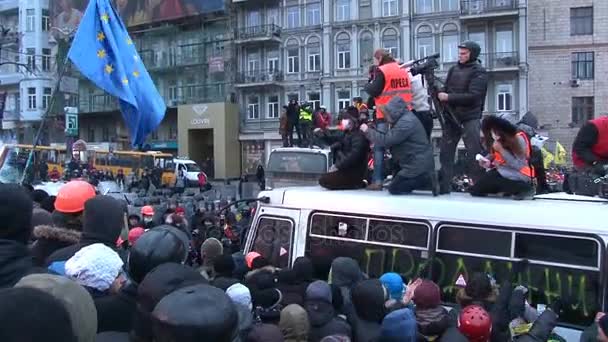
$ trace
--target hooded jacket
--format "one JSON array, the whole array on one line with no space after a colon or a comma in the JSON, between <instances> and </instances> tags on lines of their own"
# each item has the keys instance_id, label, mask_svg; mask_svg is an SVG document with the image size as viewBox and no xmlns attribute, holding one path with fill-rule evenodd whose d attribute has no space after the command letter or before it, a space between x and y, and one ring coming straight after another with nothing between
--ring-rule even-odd
<instances>
[{"instance_id":1,"label":"hooded jacket","mask_svg":"<svg viewBox=\"0 0 608 342\"><path fill-rule=\"evenodd\" d=\"M124 207L119 201L109 196L97 196L85 202L83 222L83 231L79 242L73 245L58 250L49 256L46 261L47 266L56 261L65 261L70 258L83 247L96 243L102 243L111 248L116 249L116 242L121 232L124 225ZM117 251L125 261L127 259L123 252Z\"/></svg>"},{"instance_id":2,"label":"hooded jacket","mask_svg":"<svg viewBox=\"0 0 608 342\"><path fill-rule=\"evenodd\" d=\"M286 342L307 342L309 333L309 321L307 313L302 307L296 304L290 304L281 311L279 326L282 332Z\"/></svg>"},{"instance_id":3,"label":"hooded jacket","mask_svg":"<svg viewBox=\"0 0 608 342\"><path fill-rule=\"evenodd\" d=\"M484 106L485 97L487 90L487 77L486 70L483 68L478 60L479 55L479 51L472 51L469 61L464 64L458 63L450 68L447 75L444 91L449 94L447 102L452 113L462 122L480 119Z\"/></svg>"},{"instance_id":4,"label":"hooded jacket","mask_svg":"<svg viewBox=\"0 0 608 342\"><path fill-rule=\"evenodd\" d=\"M26 246L22 243L10 240L4 240L0 239L0 288L9 288L13 286L23 277L32 273L44 272L44 270L35 267L34 260L30 254Z\"/></svg>"},{"instance_id":5,"label":"hooded jacket","mask_svg":"<svg viewBox=\"0 0 608 342\"><path fill-rule=\"evenodd\" d=\"M34 228L33 235L36 240L31 247L30 250L35 262L39 266L43 266L47 258L56 251L78 243L81 237L81 232L72 229L47 225L42 225Z\"/></svg>"},{"instance_id":6,"label":"hooded jacket","mask_svg":"<svg viewBox=\"0 0 608 342\"><path fill-rule=\"evenodd\" d=\"M305 305L306 310L310 324L309 340L312 342L317 342L327 336L336 335L352 336L351 326L343 319L338 317L332 304L332 291L329 285L322 281L317 281L310 284L307 290Z\"/></svg>"},{"instance_id":7,"label":"hooded jacket","mask_svg":"<svg viewBox=\"0 0 608 342\"><path fill-rule=\"evenodd\" d=\"M353 314L348 317L353 329L353 342L370 342L375 341L381 336L381 324L384 318L386 312L384 304L388 298L388 294L380 281L376 279L370 279L359 282L352 290L352 298L355 310Z\"/></svg>"},{"instance_id":8,"label":"hooded jacket","mask_svg":"<svg viewBox=\"0 0 608 342\"><path fill-rule=\"evenodd\" d=\"M407 308L397 310L387 315L382 322L380 342L417 342L416 325L416 319L411 309Z\"/></svg>"},{"instance_id":9,"label":"hooded jacket","mask_svg":"<svg viewBox=\"0 0 608 342\"><path fill-rule=\"evenodd\" d=\"M426 135L426 132L419 119L407 109L407 105L401 97L393 97L389 103L383 108L387 121L393 126L386 133L372 128L368 129L365 133L366 137L375 145L381 147L390 148L394 159L399 162L400 170L397 175L406 178L413 178L431 171L433 167L433 155L431 145Z\"/></svg>"},{"instance_id":10,"label":"hooded jacket","mask_svg":"<svg viewBox=\"0 0 608 342\"><path fill-rule=\"evenodd\" d=\"M362 273L358 264L354 259L347 257L339 257L334 259L330 270L329 283L339 287L342 295L342 302L343 304L341 313L349 316L354 309L351 298L351 288L358 282L364 278Z\"/></svg>"}]
</instances>

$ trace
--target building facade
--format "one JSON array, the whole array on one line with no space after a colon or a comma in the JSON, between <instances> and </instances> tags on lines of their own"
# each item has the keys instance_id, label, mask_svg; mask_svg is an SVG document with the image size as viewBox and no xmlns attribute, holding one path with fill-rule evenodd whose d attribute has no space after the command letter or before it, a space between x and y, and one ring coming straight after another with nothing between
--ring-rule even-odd
<instances>
[{"instance_id":1,"label":"building facade","mask_svg":"<svg viewBox=\"0 0 608 342\"><path fill-rule=\"evenodd\" d=\"M0 33L0 96L5 97L5 104L2 119L2 129L0 137L0 141L7 141L32 142L41 120L51 103L51 96L55 83L56 60L52 53L53 45L49 38L52 28L50 22L48 6L48 0L9 0L0 2L0 25L2 29ZM50 126L50 131L56 127L53 121ZM45 133L43 140L49 135Z\"/></svg>"},{"instance_id":2,"label":"building facade","mask_svg":"<svg viewBox=\"0 0 608 342\"><path fill-rule=\"evenodd\" d=\"M465 39L477 41L482 47L481 61L491 74L485 110L489 112L504 112L515 116L527 111L527 69L526 0L520 0L327 0L278 0L272 1L240 0L235 8L238 26L236 40L238 76L235 86L241 111L241 125L240 138L243 148L243 160L256 160L248 154L267 156L271 150L281 144L278 132L278 120L282 107L291 99L311 102L316 106L325 105L334 116L351 103L353 97L368 98L364 91L374 50L381 47L390 51L394 56L403 61L420 58L437 52L441 53L439 75L444 78L448 69L457 62L458 43ZM256 167L248 164L245 169Z\"/></svg>"},{"instance_id":3,"label":"building facade","mask_svg":"<svg viewBox=\"0 0 608 342\"><path fill-rule=\"evenodd\" d=\"M566 2L545 0L530 2L529 13L529 54L530 76L530 111L538 117L543 131L551 138L548 149L552 150L555 142L559 141L568 151L569 157L572 144L580 126L588 120L604 115L608 115L608 82L604 76L608 69L608 23L604 19L608 14L608 1L576 0Z\"/></svg>"}]
</instances>

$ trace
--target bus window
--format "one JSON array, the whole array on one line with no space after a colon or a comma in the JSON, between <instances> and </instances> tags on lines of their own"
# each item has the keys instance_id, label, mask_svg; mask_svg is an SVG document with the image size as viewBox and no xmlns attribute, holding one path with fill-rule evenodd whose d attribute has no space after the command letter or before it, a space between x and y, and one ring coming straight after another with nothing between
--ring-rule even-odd
<instances>
[{"instance_id":1,"label":"bus window","mask_svg":"<svg viewBox=\"0 0 608 342\"><path fill-rule=\"evenodd\" d=\"M599 247L597 241L590 239L577 239L572 237L564 238L566 237L516 233L515 245L515 257L525 259L572 265L577 267L580 266L585 266L599 269Z\"/></svg>"},{"instance_id":2,"label":"bus window","mask_svg":"<svg viewBox=\"0 0 608 342\"><path fill-rule=\"evenodd\" d=\"M415 222L410 222L391 220L386 220L372 219L369 223L369 231L368 240L377 242L401 245L420 247L426 249L429 245L430 227L427 225Z\"/></svg>"},{"instance_id":3,"label":"bus window","mask_svg":"<svg viewBox=\"0 0 608 342\"><path fill-rule=\"evenodd\" d=\"M510 258L512 234L506 231L484 230L480 229L476 230L469 228L446 225L442 225L440 229L437 249L454 251L473 254L497 256Z\"/></svg>"},{"instance_id":4,"label":"bus window","mask_svg":"<svg viewBox=\"0 0 608 342\"><path fill-rule=\"evenodd\" d=\"M270 154L267 171L272 172L286 172L309 173L322 174L327 172L327 157L323 154L319 153L297 152L284 152L274 151Z\"/></svg>"},{"instance_id":5,"label":"bus window","mask_svg":"<svg viewBox=\"0 0 608 342\"><path fill-rule=\"evenodd\" d=\"M359 240L364 240L366 235L367 220L363 218L358 218L350 216L346 216L329 214L314 213L312 216L311 223L310 234L314 235L345 238Z\"/></svg>"},{"instance_id":6,"label":"bus window","mask_svg":"<svg viewBox=\"0 0 608 342\"><path fill-rule=\"evenodd\" d=\"M293 229L294 225L292 221L288 219L275 217L263 216L259 220L252 250L258 252L263 256L273 265L281 268L289 266L293 236Z\"/></svg>"}]
</instances>

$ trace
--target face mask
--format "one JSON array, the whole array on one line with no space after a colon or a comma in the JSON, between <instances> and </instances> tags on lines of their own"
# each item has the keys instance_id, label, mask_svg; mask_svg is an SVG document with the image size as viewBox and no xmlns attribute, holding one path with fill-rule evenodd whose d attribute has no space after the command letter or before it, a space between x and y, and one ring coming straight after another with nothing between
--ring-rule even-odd
<instances>
[{"instance_id":1,"label":"face mask","mask_svg":"<svg viewBox=\"0 0 608 342\"><path fill-rule=\"evenodd\" d=\"M491 132L492 138L495 142L496 141L500 140L500 138L498 134L496 134L496 132L492 130Z\"/></svg>"},{"instance_id":2,"label":"face mask","mask_svg":"<svg viewBox=\"0 0 608 342\"><path fill-rule=\"evenodd\" d=\"M152 222L153 218L154 217L144 217L144 222L147 223Z\"/></svg>"},{"instance_id":3,"label":"face mask","mask_svg":"<svg viewBox=\"0 0 608 342\"><path fill-rule=\"evenodd\" d=\"M351 125L351 120L347 119L342 119L341 122L342 127L345 129L349 129Z\"/></svg>"}]
</instances>

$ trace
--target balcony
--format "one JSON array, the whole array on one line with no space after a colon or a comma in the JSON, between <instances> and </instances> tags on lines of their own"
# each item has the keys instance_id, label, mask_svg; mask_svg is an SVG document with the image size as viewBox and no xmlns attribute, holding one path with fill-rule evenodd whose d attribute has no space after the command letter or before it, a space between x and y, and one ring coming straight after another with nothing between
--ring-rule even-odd
<instances>
[{"instance_id":1,"label":"balcony","mask_svg":"<svg viewBox=\"0 0 608 342\"><path fill-rule=\"evenodd\" d=\"M78 108L81 113L90 113L109 112L119 110L118 99L108 94L99 95L93 95L86 97L80 97L79 105Z\"/></svg>"},{"instance_id":2,"label":"balcony","mask_svg":"<svg viewBox=\"0 0 608 342\"><path fill-rule=\"evenodd\" d=\"M205 54L204 44L191 44L189 45L182 45L173 50L165 51L160 51L148 49L139 51L140 57L148 71L167 69L177 67L184 67L202 65L208 62L207 61Z\"/></svg>"},{"instance_id":3,"label":"balcony","mask_svg":"<svg viewBox=\"0 0 608 342\"><path fill-rule=\"evenodd\" d=\"M460 16L462 20L473 19L491 18L505 16L518 16L518 0L463 0L460 4Z\"/></svg>"},{"instance_id":4,"label":"balcony","mask_svg":"<svg viewBox=\"0 0 608 342\"><path fill-rule=\"evenodd\" d=\"M281 28L279 26L272 24L268 25L264 25L247 27L237 29L235 43L239 44L258 43L267 41L271 42L272 41L280 43Z\"/></svg>"},{"instance_id":5,"label":"balcony","mask_svg":"<svg viewBox=\"0 0 608 342\"><path fill-rule=\"evenodd\" d=\"M226 99L226 85L222 83L210 84L188 85L169 89L169 96L165 96L166 105L170 107L175 107L180 105L193 104L219 102L224 102Z\"/></svg>"},{"instance_id":6,"label":"balcony","mask_svg":"<svg viewBox=\"0 0 608 342\"><path fill-rule=\"evenodd\" d=\"M518 52L498 52L496 53L482 53L479 58L482 62L482 65L489 71L518 71L519 67Z\"/></svg>"},{"instance_id":7,"label":"balcony","mask_svg":"<svg viewBox=\"0 0 608 342\"><path fill-rule=\"evenodd\" d=\"M251 71L243 72L237 74L235 87L240 88L250 87L269 86L274 85L279 86L282 81L284 80L284 76L282 72L277 70L255 70Z\"/></svg>"},{"instance_id":8,"label":"balcony","mask_svg":"<svg viewBox=\"0 0 608 342\"><path fill-rule=\"evenodd\" d=\"M247 113L242 113L241 118L242 118L240 128L241 133L253 133L274 132L278 132L279 127L279 123L278 119L247 119Z\"/></svg>"}]
</instances>

